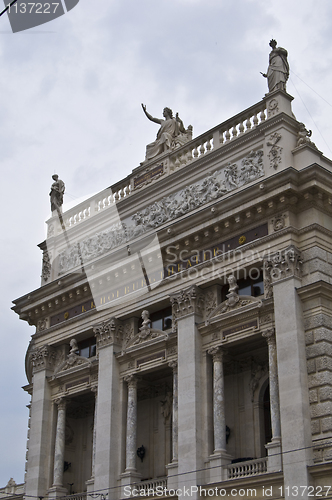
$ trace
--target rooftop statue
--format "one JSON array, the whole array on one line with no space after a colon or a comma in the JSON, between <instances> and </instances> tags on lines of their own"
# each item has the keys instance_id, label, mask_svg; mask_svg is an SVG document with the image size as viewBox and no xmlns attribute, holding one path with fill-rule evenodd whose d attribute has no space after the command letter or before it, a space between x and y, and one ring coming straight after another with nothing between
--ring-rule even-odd
<instances>
[{"instance_id":1,"label":"rooftop statue","mask_svg":"<svg viewBox=\"0 0 332 500\"><path fill-rule=\"evenodd\" d=\"M51 187L51 190L49 195L50 197L51 206L51 210L52 212L57 211L59 212L63 203L63 195L65 191L65 186L64 182L60 179L59 178L57 174L55 174L51 177L54 181Z\"/></svg>"},{"instance_id":2,"label":"rooftop statue","mask_svg":"<svg viewBox=\"0 0 332 500\"><path fill-rule=\"evenodd\" d=\"M269 56L269 64L267 73L261 73L268 80L268 84L269 92L276 90L282 90L286 91L286 83L289 77L289 65L287 59L288 54L286 49L281 47L277 47L277 40L272 39L269 44L272 49Z\"/></svg>"},{"instance_id":3,"label":"rooftop statue","mask_svg":"<svg viewBox=\"0 0 332 500\"><path fill-rule=\"evenodd\" d=\"M154 118L148 113L144 104L142 104L143 110L148 119L161 125L155 141L147 145L146 150L146 160L149 160L162 153L168 150L172 150L181 146L192 139L192 126L189 126L186 130L182 121L176 112L176 116L174 119L172 110L168 107L164 108L163 113L164 119Z\"/></svg>"}]
</instances>

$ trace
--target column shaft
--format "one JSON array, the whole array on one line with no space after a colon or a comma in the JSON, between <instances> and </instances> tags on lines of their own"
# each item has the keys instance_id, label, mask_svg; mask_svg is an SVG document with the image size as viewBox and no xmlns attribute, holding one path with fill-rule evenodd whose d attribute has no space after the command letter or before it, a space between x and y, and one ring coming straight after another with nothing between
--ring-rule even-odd
<instances>
[{"instance_id":1,"label":"column shaft","mask_svg":"<svg viewBox=\"0 0 332 500\"><path fill-rule=\"evenodd\" d=\"M134 376L130 376L125 379L128 384L128 395L127 418L126 448L126 471L136 471L136 449L137 445L136 441L137 431L137 380Z\"/></svg>"},{"instance_id":2,"label":"column shaft","mask_svg":"<svg viewBox=\"0 0 332 500\"><path fill-rule=\"evenodd\" d=\"M53 486L63 486L63 475L64 463L65 441L65 432L66 410L66 402L60 399L57 403L58 407L58 411L56 431L55 449L54 460L54 477Z\"/></svg>"},{"instance_id":3,"label":"column shaft","mask_svg":"<svg viewBox=\"0 0 332 500\"><path fill-rule=\"evenodd\" d=\"M268 345L269 361L269 379L270 401L271 422L272 434L272 441L276 440L280 440L281 436L280 419L279 389L278 384L278 372L277 359L276 344L275 335L273 330L269 330L263 333L263 337L265 337L267 341Z\"/></svg>"},{"instance_id":4,"label":"column shaft","mask_svg":"<svg viewBox=\"0 0 332 500\"><path fill-rule=\"evenodd\" d=\"M173 370L173 396L172 419L172 461L174 462L178 460L178 377L177 362L172 362L168 364Z\"/></svg>"},{"instance_id":5,"label":"column shaft","mask_svg":"<svg viewBox=\"0 0 332 500\"><path fill-rule=\"evenodd\" d=\"M209 354L212 354L213 358L213 405L214 427L214 453L225 452L226 450L226 427L225 410L224 387L223 360L223 353L218 347L213 349L209 350Z\"/></svg>"}]
</instances>

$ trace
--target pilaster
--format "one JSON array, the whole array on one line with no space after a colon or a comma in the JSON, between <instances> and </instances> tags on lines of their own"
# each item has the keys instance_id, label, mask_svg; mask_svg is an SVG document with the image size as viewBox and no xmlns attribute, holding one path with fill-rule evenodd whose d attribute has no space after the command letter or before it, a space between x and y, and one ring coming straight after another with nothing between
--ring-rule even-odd
<instances>
[{"instance_id":1,"label":"pilaster","mask_svg":"<svg viewBox=\"0 0 332 500\"><path fill-rule=\"evenodd\" d=\"M170 296L173 309L173 315L176 319L178 336L178 475L178 488L194 486L201 483L201 474L199 470L203 469L202 451L203 447L202 426L202 407L201 403L202 389L202 341L196 325L202 321L204 306L204 295L196 285Z\"/></svg>"},{"instance_id":2,"label":"pilaster","mask_svg":"<svg viewBox=\"0 0 332 500\"><path fill-rule=\"evenodd\" d=\"M96 400L95 417L95 429L94 490L108 492L108 499L117 498L115 486L117 486L117 480L120 473L120 461L119 461L121 445L120 440L121 414L119 390L120 385L119 366L114 354L120 350L120 345L122 341L122 326L120 322L113 317L110 320L95 326L94 331L96 337L99 360L98 389Z\"/></svg>"},{"instance_id":3,"label":"pilaster","mask_svg":"<svg viewBox=\"0 0 332 500\"><path fill-rule=\"evenodd\" d=\"M283 448L283 466L285 485L291 487L300 485L305 486L309 485L307 466L311 464L312 458L312 445L309 406L309 400L302 305L296 289L301 286L301 278L302 260L300 252L295 246L291 245L284 250L279 251L268 258L264 264L265 272L269 274L273 289L276 335L276 346L278 362L278 372L280 407L281 433Z\"/></svg>"}]
</instances>

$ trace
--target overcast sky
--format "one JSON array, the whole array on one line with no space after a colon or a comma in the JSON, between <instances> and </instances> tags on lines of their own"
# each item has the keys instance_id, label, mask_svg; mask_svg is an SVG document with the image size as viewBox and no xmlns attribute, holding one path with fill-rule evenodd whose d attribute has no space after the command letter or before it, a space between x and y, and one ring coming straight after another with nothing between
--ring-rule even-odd
<instances>
[{"instance_id":1,"label":"overcast sky","mask_svg":"<svg viewBox=\"0 0 332 500\"><path fill-rule=\"evenodd\" d=\"M10 310L11 301L38 287L40 283L41 253L37 246L45 237L45 221L49 216L49 189L55 172L66 182L66 203L92 194L123 178L144 159L146 144L154 140L158 126L147 120L139 104L143 101L151 114L161 118L163 108L167 106L178 112L186 127L192 124L195 137L261 100L267 91L267 82L259 73L267 70L270 38L276 38L279 45L288 50L291 75L286 90L294 97L293 112L313 133L312 139L327 157L332 157L331 89L332 85L332 0L279 0L273 3L262 0L82 0L67 15L34 29L12 35L7 16L0 17L0 150L1 172L1 333L0 488L12 478L23 483L29 396L20 388L27 383L24 371L24 355L34 328L23 322Z\"/></svg>"}]
</instances>

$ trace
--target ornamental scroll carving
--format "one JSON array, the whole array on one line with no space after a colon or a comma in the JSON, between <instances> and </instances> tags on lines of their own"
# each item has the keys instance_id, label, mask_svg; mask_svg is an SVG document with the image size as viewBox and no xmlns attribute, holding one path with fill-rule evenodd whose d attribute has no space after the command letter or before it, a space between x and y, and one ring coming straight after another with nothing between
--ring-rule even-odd
<instances>
[{"instance_id":1,"label":"ornamental scroll carving","mask_svg":"<svg viewBox=\"0 0 332 500\"><path fill-rule=\"evenodd\" d=\"M291 245L284 250L279 251L265 258L264 263L264 274L266 282L270 282L270 285L284 278L293 277L301 278L303 261L300 251L295 246Z\"/></svg>"},{"instance_id":2,"label":"ornamental scroll carving","mask_svg":"<svg viewBox=\"0 0 332 500\"><path fill-rule=\"evenodd\" d=\"M47 345L41 347L36 350L31 352L31 358L33 368L33 372L35 372L48 369L53 370L57 357L57 353L55 349Z\"/></svg>"},{"instance_id":3,"label":"ornamental scroll carving","mask_svg":"<svg viewBox=\"0 0 332 500\"><path fill-rule=\"evenodd\" d=\"M73 268L81 265L81 257L85 264L98 257L150 230L158 227L165 222L175 219L205 204L222 197L229 192L258 178L264 176L263 155L263 150L252 151L243 159L226 165L220 169L208 174L205 178L155 202L142 210L125 219L120 223L114 224L108 229L83 240L60 253L59 258L59 274L62 274Z\"/></svg>"},{"instance_id":4,"label":"ornamental scroll carving","mask_svg":"<svg viewBox=\"0 0 332 500\"><path fill-rule=\"evenodd\" d=\"M121 345L123 340L123 327L121 322L114 317L113 316L110 320L102 322L94 327L93 331L96 337L97 343L98 348L112 344Z\"/></svg>"},{"instance_id":5,"label":"ornamental scroll carving","mask_svg":"<svg viewBox=\"0 0 332 500\"><path fill-rule=\"evenodd\" d=\"M175 331L177 322L178 319L189 314L194 313L202 315L204 314L205 304L205 297L202 291L195 284L189 288L173 294L170 297L170 301L172 305L173 323L173 331Z\"/></svg>"}]
</instances>

